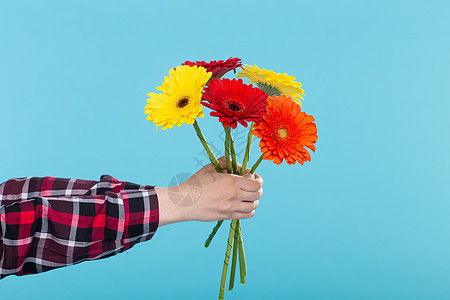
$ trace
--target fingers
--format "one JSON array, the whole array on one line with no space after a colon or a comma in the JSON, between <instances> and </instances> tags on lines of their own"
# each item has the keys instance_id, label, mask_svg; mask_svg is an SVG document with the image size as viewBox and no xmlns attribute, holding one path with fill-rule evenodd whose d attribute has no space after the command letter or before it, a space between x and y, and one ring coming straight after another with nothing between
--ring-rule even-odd
<instances>
[{"instance_id":1,"label":"fingers","mask_svg":"<svg viewBox=\"0 0 450 300\"><path fill-rule=\"evenodd\" d=\"M236 212L232 218L233 219L248 219L254 216L255 216L255 210L252 211L248 213Z\"/></svg>"},{"instance_id":2,"label":"fingers","mask_svg":"<svg viewBox=\"0 0 450 300\"><path fill-rule=\"evenodd\" d=\"M243 190L239 191L237 196L236 199L242 201L255 201L262 197L263 191L263 190L261 187L259 190L254 192L244 191Z\"/></svg>"},{"instance_id":3,"label":"fingers","mask_svg":"<svg viewBox=\"0 0 450 300\"><path fill-rule=\"evenodd\" d=\"M249 173L250 169L247 168L247 172L244 176L234 174L230 174L233 181L241 190L251 192L256 192L262 189L263 181L262 177L256 173L254 174ZM219 157L219 161L221 168L225 167L225 169L223 169L223 173L226 174L228 173L225 164L225 156ZM205 171L209 172L209 171L213 172L214 166L210 164L206 166L210 168ZM242 166L243 165L239 164L238 166L241 170Z\"/></svg>"},{"instance_id":4,"label":"fingers","mask_svg":"<svg viewBox=\"0 0 450 300\"><path fill-rule=\"evenodd\" d=\"M259 205L259 200L254 200L256 201L239 201L239 202L232 205L230 207L227 213L226 211L221 219L245 219L253 217L255 215L255 211L256 209Z\"/></svg>"},{"instance_id":5,"label":"fingers","mask_svg":"<svg viewBox=\"0 0 450 300\"><path fill-rule=\"evenodd\" d=\"M245 219L253 217L255 215L255 211L259 205L259 200L263 194L263 190L261 187L258 191L250 192L237 189L233 189L231 193L232 196L224 203L223 210L223 219Z\"/></svg>"},{"instance_id":6,"label":"fingers","mask_svg":"<svg viewBox=\"0 0 450 300\"><path fill-rule=\"evenodd\" d=\"M259 183L260 181L260 183L262 187L263 181L263 179L259 174L255 173L253 175L255 180L256 179Z\"/></svg>"},{"instance_id":7,"label":"fingers","mask_svg":"<svg viewBox=\"0 0 450 300\"><path fill-rule=\"evenodd\" d=\"M245 213L249 213L256 209L257 208L259 204L259 200L255 200L257 201L244 201L240 202L237 206L237 211L235 212Z\"/></svg>"},{"instance_id":8,"label":"fingers","mask_svg":"<svg viewBox=\"0 0 450 300\"><path fill-rule=\"evenodd\" d=\"M240 189L244 190L245 191L254 192L258 191L262 188L263 180L259 175L255 174L255 178L250 178L251 174L247 175L245 175L236 180Z\"/></svg>"}]
</instances>

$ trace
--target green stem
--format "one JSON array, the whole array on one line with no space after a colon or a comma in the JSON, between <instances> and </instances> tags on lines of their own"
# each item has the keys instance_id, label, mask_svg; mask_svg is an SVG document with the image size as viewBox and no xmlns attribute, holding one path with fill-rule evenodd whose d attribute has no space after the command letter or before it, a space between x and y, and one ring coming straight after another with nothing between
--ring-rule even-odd
<instances>
[{"instance_id":1,"label":"green stem","mask_svg":"<svg viewBox=\"0 0 450 300\"><path fill-rule=\"evenodd\" d=\"M233 244L233 252L231 269L229 286L229 290L232 290L234 287L235 276L236 268L237 255L238 245L239 241L238 230L235 230L235 232ZM239 221L240 220L236 221L239 222Z\"/></svg>"},{"instance_id":2,"label":"green stem","mask_svg":"<svg viewBox=\"0 0 450 300\"><path fill-rule=\"evenodd\" d=\"M235 232L236 224L237 220L232 220L230 224L230 230L228 239L227 243L227 247L225 256L223 269L222 274L219 296L219 300L223 300L224 296L226 281L227 274L229 263L232 245L233 239Z\"/></svg>"},{"instance_id":3,"label":"green stem","mask_svg":"<svg viewBox=\"0 0 450 300\"><path fill-rule=\"evenodd\" d=\"M230 143L232 146L231 152L232 156L234 154L233 164L233 169L237 170L237 165L234 147L234 143L232 142L231 131L231 127L227 127L223 126L226 134L225 143L225 155L226 159L227 171L232 174L232 168L230 158ZM208 248L212 240L223 222L223 220L219 220L213 229L206 241L204 247ZM202 139L200 140L204 140L204 138ZM236 166L235 168L234 166L235 164ZM222 171L221 168L220 171ZM201 135L201 130L200 133Z\"/></svg>"},{"instance_id":4,"label":"green stem","mask_svg":"<svg viewBox=\"0 0 450 300\"><path fill-rule=\"evenodd\" d=\"M226 135L225 142L225 152L226 164L228 173L232 174L232 169L230 157L230 150L231 132L231 128L230 126L226 127L224 126L225 131Z\"/></svg>"},{"instance_id":5,"label":"green stem","mask_svg":"<svg viewBox=\"0 0 450 300\"><path fill-rule=\"evenodd\" d=\"M222 169L217 159L206 140L196 120L195 120L193 124L193 125L198 136L203 146L215 168L217 172L222 173ZM208 248L213 238L222 224L224 220L219 220L213 229L205 243L205 248Z\"/></svg>"},{"instance_id":6,"label":"green stem","mask_svg":"<svg viewBox=\"0 0 450 300\"><path fill-rule=\"evenodd\" d=\"M235 148L234 143L231 132L231 129L230 132L230 145L231 155L232 163L233 173L235 174L239 174L238 172L237 161Z\"/></svg>"},{"instance_id":7,"label":"green stem","mask_svg":"<svg viewBox=\"0 0 450 300\"><path fill-rule=\"evenodd\" d=\"M193 124L193 125L198 136L201 142L211 161L215 167L217 171L217 172L222 173L222 170L218 161L210 147L205 138L196 120L195 120Z\"/></svg>"},{"instance_id":8,"label":"green stem","mask_svg":"<svg viewBox=\"0 0 450 300\"><path fill-rule=\"evenodd\" d=\"M244 285L245 283L245 276L247 276L246 261L245 256L243 243L241 226L240 224L240 220L238 220L237 225L238 235L239 239L238 244L239 255L240 271L240 277L241 285Z\"/></svg>"},{"instance_id":9,"label":"green stem","mask_svg":"<svg viewBox=\"0 0 450 300\"><path fill-rule=\"evenodd\" d=\"M251 125L249 130L247 144L243 162L241 171L241 175L243 175L246 173L247 165L249 157L249 153L251 148L253 139L253 135L251 133L253 129L254 122L251 122Z\"/></svg>"},{"instance_id":10,"label":"green stem","mask_svg":"<svg viewBox=\"0 0 450 300\"><path fill-rule=\"evenodd\" d=\"M261 154L261 155L257 161L253 166L250 172L251 173L253 174L256 170L258 166L259 166L263 159L263 155L265 154Z\"/></svg>"},{"instance_id":11,"label":"green stem","mask_svg":"<svg viewBox=\"0 0 450 300\"><path fill-rule=\"evenodd\" d=\"M224 220L219 220L213 229L208 238L205 242L204 248L208 248L211 242L221 225L222 225L223 221Z\"/></svg>"}]
</instances>

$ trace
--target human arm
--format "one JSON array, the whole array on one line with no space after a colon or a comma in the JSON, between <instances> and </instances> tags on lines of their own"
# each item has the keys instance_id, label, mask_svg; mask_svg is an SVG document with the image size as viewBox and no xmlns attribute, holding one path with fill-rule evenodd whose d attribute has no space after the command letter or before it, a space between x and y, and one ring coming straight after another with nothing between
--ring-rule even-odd
<instances>
[{"instance_id":1,"label":"human arm","mask_svg":"<svg viewBox=\"0 0 450 300\"><path fill-rule=\"evenodd\" d=\"M86 180L54 178L53 177L12 179L0 185L0 279L12 274L21 275L38 273L88 260L102 259L123 252L140 242L150 240L159 226L186 221L213 221L227 219L242 219L252 217L262 194L262 179L257 174L254 180L249 173L243 177L230 174L218 174L210 163L201 169L184 183L173 187L163 188L119 181L105 174L99 182ZM201 185L201 195L189 206L181 206L174 198L191 196L190 185L194 179ZM225 168L223 158L220 163Z\"/></svg>"}]
</instances>

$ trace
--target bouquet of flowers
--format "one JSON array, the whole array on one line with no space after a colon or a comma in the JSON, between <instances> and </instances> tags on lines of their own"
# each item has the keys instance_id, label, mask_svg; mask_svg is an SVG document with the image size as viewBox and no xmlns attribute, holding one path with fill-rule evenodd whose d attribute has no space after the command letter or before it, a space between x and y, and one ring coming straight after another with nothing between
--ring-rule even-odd
<instances>
[{"instance_id":1,"label":"bouquet of flowers","mask_svg":"<svg viewBox=\"0 0 450 300\"><path fill-rule=\"evenodd\" d=\"M253 174L263 160L270 160L279 165L285 160L288 164L303 163L312 159L306 148L314 151L317 138L317 130L314 118L301 110L304 91L294 77L249 65L242 66L240 58L229 58L229 60L185 62L170 71L161 86L155 88L162 93L149 93L145 112L149 121L161 126L163 130L184 124L192 124L208 156L218 172L222 172L222 168L198 125L196 118L204 117L203 106L211 109L210 115L217 118L222 123L225 133L225 157L228 174L246 175L250 151L254 135L260 139L259 145L262 153L249 172ZM247 272L240 219L231 220L218 298L223 300L230 259L231 263L229 290L233 290L236 271L237 262L239 259L240 281L244 285ZM249 127L247 143L241 170L238 166L232 131L238 126ZM218 230L224 221L219 220L204 244L207 249ZM237 79L221 78L232 69L234 73L239 68ZM248 79L249 84L244 83L242 78Z\"/></svg>"}]
</instances>

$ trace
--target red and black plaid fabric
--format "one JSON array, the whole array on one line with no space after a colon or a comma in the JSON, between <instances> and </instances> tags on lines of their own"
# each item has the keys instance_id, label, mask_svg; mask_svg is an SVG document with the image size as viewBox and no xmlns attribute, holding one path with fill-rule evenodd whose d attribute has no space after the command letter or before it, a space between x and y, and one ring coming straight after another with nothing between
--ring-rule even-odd
<instances>
[{"instance_id":1,"label":"red and black plaid fabric","mask_svg":"<svg viewBox=\"0 0 450 300\"><path fill-rule=\"evenodd\" d=\"M41 178L35 177L12 179L0 184L0 279L12 274L19 275L34 274L65 266L72 265L87 260L94 260L109 257L122 252L140 242L151 240L159 225L158 199L153 186L143 185L119 181L108 175L103 175L99 181L47 177Z\"/></svg>"}]
</instances>

